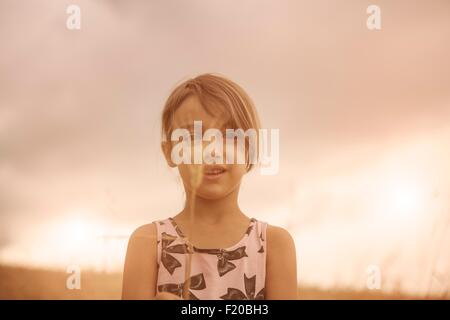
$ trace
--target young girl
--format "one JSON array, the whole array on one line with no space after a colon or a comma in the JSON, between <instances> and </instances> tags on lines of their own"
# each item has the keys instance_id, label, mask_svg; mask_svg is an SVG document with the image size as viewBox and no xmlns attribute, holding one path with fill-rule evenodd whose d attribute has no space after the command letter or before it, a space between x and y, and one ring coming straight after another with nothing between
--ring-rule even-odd
<instances>
[{"instance_id":1,"label":"young girl","mask_svg":"<svg viewBox=\"0 0 450 320\"><path fill-rule=\"evenodd\" d=\"M173 148L176 142L171 139L173 130L183 128L194 134L194 121L201 121L203 130L213 128L221 130L241 128L245 131L251 128L259 130L258 116L251 100L239 85L221 76L210 74L204 74L180 84L170 95L164 107L162 118L162 149L169 166L177 168L182 179L186 195L184 209L177 215L141 226L133 232L129 241L124 269L122 299L297 299L297 277L296 252L293 239L285 229L270 225L253 217L249 217L239 209L238 196L242 177L252 168L247 151L245 164L204 164L174 163Z\"/></svg>"}]
</instances>

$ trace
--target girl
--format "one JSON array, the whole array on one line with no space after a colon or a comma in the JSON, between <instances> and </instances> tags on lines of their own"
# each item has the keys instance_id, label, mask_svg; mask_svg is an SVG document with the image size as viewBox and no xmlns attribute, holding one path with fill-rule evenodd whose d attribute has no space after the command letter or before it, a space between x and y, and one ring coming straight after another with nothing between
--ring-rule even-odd
<instances>
[{"instance_id":1,"label":"girl","mask_svg":"<svg viewBox=\"0 0 450 320\"><path fill-rule=\"evenodd\" d=\"M122 299L297 299L297 279L296 252L293 239L286 230L249 217L239 209L238 196L242 177L252 168L247 151L245 164L204 164L175 163L173 149L175 142L171 140L173 130L184 128L193 135L194 121L201 121L204 130L212 128L223 130L240 128L245 131L251 128L259 130L258 116L251 100L239 85L221 76L210 74L205 74L181 83L170 95L165 105L162 116L162 149L169 167L177 167L185 189L186 199L184 209L176 215L141 226L133 232L129 241L124 269Z\"/></svg>"}]
</instances>

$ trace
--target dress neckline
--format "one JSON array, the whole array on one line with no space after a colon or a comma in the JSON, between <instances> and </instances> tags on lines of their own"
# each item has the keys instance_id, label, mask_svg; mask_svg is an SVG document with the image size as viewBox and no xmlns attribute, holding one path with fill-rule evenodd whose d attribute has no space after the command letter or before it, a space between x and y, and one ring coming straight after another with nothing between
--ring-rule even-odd
<instances>
[{"instance_id":1,"label":"dress neckline","mask_svg":"<svg viewBox=\"0 0 450 320\"><path fill-rule=\"evenodd\" d=\"M253 229L254 228L257 221L256 219L252 217L247 227L246 231L243 235L238 242L233 245L226 248L199 248L193 245L192 244L192 248L197 252L204 253L213 253L227 251L231 251L235 249L243 243L247 238L250 234ZM173 217L169 217L168 219L178 235L186 241L188 241L187 238L181 230L177 223L176 222Z\"/></svg>"}]
</instances>

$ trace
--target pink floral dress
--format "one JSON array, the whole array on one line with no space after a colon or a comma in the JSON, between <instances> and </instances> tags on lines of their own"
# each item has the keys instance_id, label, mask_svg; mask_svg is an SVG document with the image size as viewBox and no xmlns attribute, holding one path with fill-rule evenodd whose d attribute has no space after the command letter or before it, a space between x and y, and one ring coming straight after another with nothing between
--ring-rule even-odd
<instances>
[{"instance_id":1,"label":"pink floral dress","mask_svg":"<svg viewBox=\"0 0 450 320\"><path fill-rule=\"evenodd\" d=\"M217 299L232 300L257 300L265 298L266 252L266 235L267 223L252 218L246 232L239 242L229 248L215 249L204 249L193 246L193 252L190 251L186 238L177 225L174 219L171 217L166 219L153 221L157 228L158 267L157 292L169 292L183 297L183 286L185 279L185 270L188 254L192 254L189 298L197 300L213 300Z\"/></svg>"}]
</instances>

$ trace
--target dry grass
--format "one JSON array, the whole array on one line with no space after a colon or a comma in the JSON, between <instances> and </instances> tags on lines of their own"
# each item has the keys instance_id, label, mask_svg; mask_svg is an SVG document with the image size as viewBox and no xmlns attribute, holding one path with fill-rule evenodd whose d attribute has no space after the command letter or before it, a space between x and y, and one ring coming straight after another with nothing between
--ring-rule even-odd
<instances>
[{"instance_id":1,"label":"dry grass","mask_svg":"<svg viewBox=\"0 0 450 320\"><path fill-rule=\"evenodd\" d=\"M81 290L70 290L66 288L66 280L69 275L63 271L54 271L5 266L0 266L0 299L120 299L122 278L122 274L107 274L97 273L90 271L83 271L81 277Z\"/></svg>"},{"instance_id":2,"label":"dry grass","mask_svg":"<svg viewBox=\"0 0 450 320\"><path fill-rule=\"evenodd\" d=\"M0 266L0 299L120 299L121 295L121 289L122 277L121 273L105 274L88 271L83 271L81 278L81 290L68 290L66 287L66 280L69 275L62 271L54 271L7 266ZM340 290L335 289L329 290L323 290L311 287L304 287L299 290L299 295L300 299L403 299L419 299L423 297L409 296L401 293L389 294L385 294L381 292L365 291L355 291L350 289Z\"/></svg>"}]
</instances>

